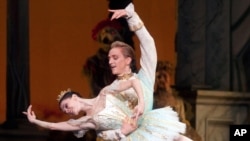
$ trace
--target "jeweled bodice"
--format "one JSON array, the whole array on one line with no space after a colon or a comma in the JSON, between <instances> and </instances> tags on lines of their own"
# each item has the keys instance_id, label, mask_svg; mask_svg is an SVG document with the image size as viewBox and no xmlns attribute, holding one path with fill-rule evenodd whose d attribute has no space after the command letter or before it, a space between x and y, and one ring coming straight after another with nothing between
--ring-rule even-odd
<instances>
[{"instance_id":1,"label":"jeweled bodice","mask_svg":"<svg viewBox=\"0 0 250 141\"><path fill-rule=\"evenodd\" d=\"M101 130L119 129L121 126L122 122L127 115L131 115L132 114L132 110L128 108L122 100L113 95L110 94L106 96L106 104L104 109L96 115L92 117L96 125L96 129L100 131Z\"/></svg>"},{"instance_id":2,"label":"jeweled bodice","mask_svg":"<svg viewBox=\"0 0 250 141\"><path fill-rule=\"evenodd\" d=\"M114 95L116 95L116 97L125 102L126 106L127 106L131 109L132 109L137 105L138 101L138 97L134 89L132 88L128 88L130 89L127 89L121 92L116 93L115 91ZM119 89L119 84L123 82L124 81L128 81L132 79L137 79L136 76L136 74L132 75L129 79L128 77L128 80L122 80L122 79L120 80L118 79L113 82L108 88L109 90L107 91L113 91Z\"/></svg>"}]
</instances>

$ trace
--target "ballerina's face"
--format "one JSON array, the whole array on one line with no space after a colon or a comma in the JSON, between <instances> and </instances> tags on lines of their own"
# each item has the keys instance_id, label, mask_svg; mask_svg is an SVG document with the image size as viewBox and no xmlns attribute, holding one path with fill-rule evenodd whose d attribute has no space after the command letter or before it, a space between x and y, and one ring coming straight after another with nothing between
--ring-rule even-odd
<instances>
[{"instance_id":1,"label":"ballerina's face","mask_svg":"<svg viewBox=\"0 0 250 141\"><path fill-rule=\"evenodd\" d=\"M73 95L71 98L67 98L62 101L60 105L61 110L65 113L69 115L75 116L79 114L80 110L79 103L77 100L77 97L76 99Z\"/></svg>"}]
</instances>

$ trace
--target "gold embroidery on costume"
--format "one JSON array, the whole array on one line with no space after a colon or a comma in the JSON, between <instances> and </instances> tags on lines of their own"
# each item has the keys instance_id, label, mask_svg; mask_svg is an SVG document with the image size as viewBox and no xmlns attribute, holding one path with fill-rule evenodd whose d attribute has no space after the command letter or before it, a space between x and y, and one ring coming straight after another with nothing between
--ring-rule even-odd
<instances>
[{"instance_id":1,"label":"gold embroidery on costume","mask_svg":"<svg viewBox=\"0 0 250 141\"><path fill-rule=\"evenodd\" d=\"M128 74L124 74L122 75L117 77L118 80L127 80L134 75L133 74L132 72Z\"/></svg>"},{"instance_id":2,"label":"gold embroidery on costume","mask_svg":"<svg viewBox=\"0 0 250 141\"><path fill-rule=\"evenodd\" d=\"M127 93L123 92L120 93L120 94L123 100L127 102L125 102L126 104L131 110L135 108L135 107L138 103L138 100L136 96L135 98L132 94L128 94L128 91Z\"/></svg>"}]
</instances>

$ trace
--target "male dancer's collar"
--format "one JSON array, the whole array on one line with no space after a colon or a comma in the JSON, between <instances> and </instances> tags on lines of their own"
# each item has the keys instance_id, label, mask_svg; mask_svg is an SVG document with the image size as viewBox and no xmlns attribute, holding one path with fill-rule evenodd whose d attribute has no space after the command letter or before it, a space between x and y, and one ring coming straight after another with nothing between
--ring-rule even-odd
<instances>
[{"instance_id":1,"label":"male dancer's collar","mask_svg":"<svg viewBox=\"0 0 250 141\"><path fill-rule=\"evenodd\" d=\"M131 71L131 73L120 75L122 76L117 76L117 79L120 80L127 80L134 75L133 74Z\"/></svg>"}]
</instances>

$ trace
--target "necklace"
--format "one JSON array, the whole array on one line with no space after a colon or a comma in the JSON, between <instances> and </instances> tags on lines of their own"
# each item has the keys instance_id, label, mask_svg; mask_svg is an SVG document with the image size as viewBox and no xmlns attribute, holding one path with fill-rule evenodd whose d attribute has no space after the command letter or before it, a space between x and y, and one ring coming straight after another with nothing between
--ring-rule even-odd
<instances>
[{"instance_id":1,"label":"necklace","mask_svg":"<svg viewBox=\"0 0 250 141\"><path fill-rule=\"evenodd\" d=\"M122 76L117 76L117 79L120 80L127 80L134 75L133 74L131 71L131 73L120 75Z\"/></svg>"}]
</instances>

